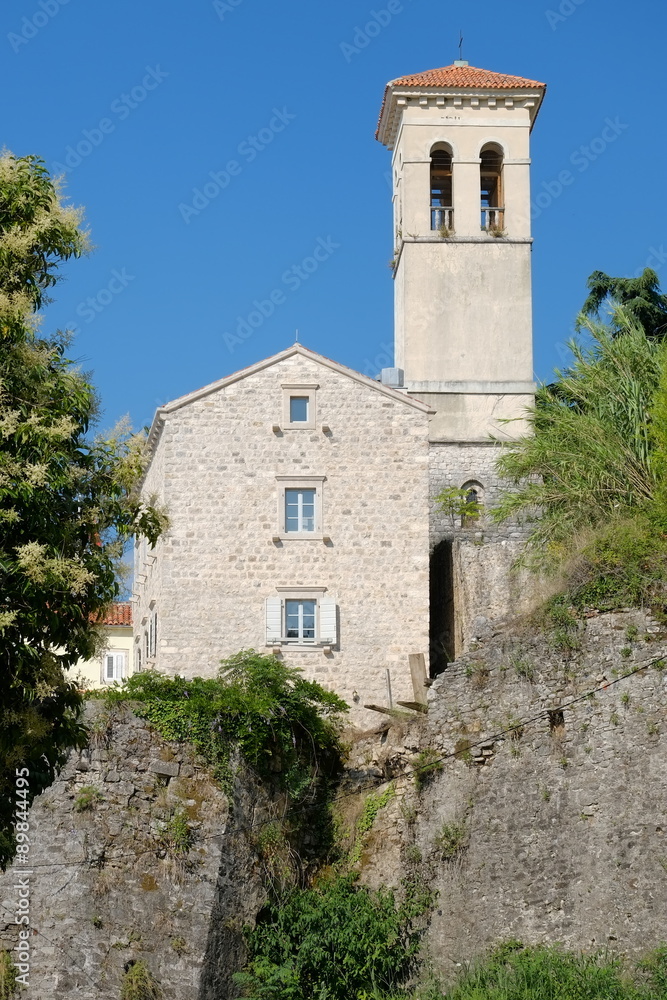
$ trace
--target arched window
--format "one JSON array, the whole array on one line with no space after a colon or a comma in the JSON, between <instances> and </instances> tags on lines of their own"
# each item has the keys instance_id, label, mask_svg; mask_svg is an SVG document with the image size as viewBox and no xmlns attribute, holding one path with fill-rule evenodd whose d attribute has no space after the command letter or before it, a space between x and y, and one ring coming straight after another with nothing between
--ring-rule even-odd
<instances>
[{"instance_id":1,"label":"arched window","mask_svg":"<svg viewBox=\"0 0 667 1000\"><path fill-rule=\"evenodd\" d=\"M438 146L432 150L430 167L431 217L431 230L439 231L444 235L450 235L454 228L453 207L452 153L448 147Z\"/></svg>"},{"instance_id":2,"label":"arched window","mask_svg":"<svg viewBox=\"0 0 667 1000\"><path fill-rule=\"evenodd\" d=\"M481 225L483 229L493 234L498 234L504 230L504 198L502 181L503 177L503 153L496 145L490 145L483 148L481 152L480 182L481 188Z\"/></svg>"},{"instance_id":3,"label":"arched window","mask_svg":"<svg viewBox=\"0 0 667 1000\"><path fill-rule=\"evenodd\" d=\"M482 515L484 503L484 489L481 483L477 481L469 481L464 483L460 490L465 493L464 500L464 509L461 519L461 524L462 528L478 527Z\"/></svg>"}]
</instances>

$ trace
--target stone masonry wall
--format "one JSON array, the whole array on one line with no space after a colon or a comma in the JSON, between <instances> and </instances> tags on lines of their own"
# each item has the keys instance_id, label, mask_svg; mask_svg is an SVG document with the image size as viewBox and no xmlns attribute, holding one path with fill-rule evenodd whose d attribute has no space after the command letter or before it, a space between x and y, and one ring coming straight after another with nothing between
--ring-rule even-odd
<instances>
[{"instance_id":1,"label":"stone masonry wall","mask_svg":"<svg viewBox=\"0 0 667 1000\"><path fill-rule=\"evenodd\" d=\"M557 638L528 623L522 628L487 629L477 648L451 666L431 685L428 717L388 723L382 735L355 746L350 763L381 792L392 779L398 795L379 815L364 854L363 880L372 885L395 884L416 867L437 896L425 942L425 955L436 971L451 979L463 964L504 940L517 939L529 944L561 942L566 948L595 951L601 947L637 955L667 940L667 660L667 637L644 612L630 611L590 617L572 639L579 648L561 652ZM415 788L413 772L425 747L444 759L421 792Z\"/></svg>"},{"instance_id":2,"label":"stone masonry wall","mask_svg":"<svg viewBox=\"0 0 667 1000\"><path fill-rule=\"evenodd\" d=\"M525 571L515 570L513 565L522 551L526 536L526 528L512 522L496 526L484 515L471 527L461 527L460 520L438 510L435 498L444 488L459 488L472 480L482 485L484 510L492 509L505 487L495 471L499 447L492 443L454 443L432 442L430 446L430 541L431 551L443 540L453 541L453 572L457 653L467 649L484 623L502 619L509 614L522 614L531 610L538 601L535 582Z\"/></svg>"},{"instance_id":3,"label":"stone masonry wall","mask_svg":"<svg viewBox=\"0 0 667 1000\"><path fill-rule=\"evenodd\" d=\"M166 1000L221 1000L236 995L230 984L231 974L243 964L242 924L253 920L263 898L255 857L247 830L269 807L246 777L237 789L231 814L229 800L187 749L164 742L126 709L110 712L96 701L86 708L93 735L90 751L74 752L56 782L35 801L29 815L31 847L28 866L16 864L0 877L0 947L11 949L17 944L18 880L29 870L30 970L26 1000L119 1000L123 972L133 961L144 961L161 984ZM191 849L181 856L164 832L170 817L182 811L188 819L193 839Z\"/></svg>"},{"instance_id":4,"label":"stone masonry wall","mask_svg":"<svg viewBox=\"0 0 667 1000\"><path fill-rule=\"evenodd\" d=\"M157 559L146 579L139 581L134 626L140 628L155 600L160 621L156 668L169 673L210 676L218 669L220 659L245 648L266 649L265 600L283 587L326 587L338 607L338 641L333 649L283 647L283 656L313 679L338 692L353 706L356 721L364 721L363 703L385 703L385 669L390 667L394 698L412 698L407 654L428 651L428 415L424 407L396 397L300 355L293 355L168 414L154 461L164 467L164 496L172 526L157 548ZM274 540L279 531L279 511L283 487L276 476L323 476L323 537ZM283 383L317 383L317 421L314 429L274 430L282 421Z\"/></svg>"}]
</instances>

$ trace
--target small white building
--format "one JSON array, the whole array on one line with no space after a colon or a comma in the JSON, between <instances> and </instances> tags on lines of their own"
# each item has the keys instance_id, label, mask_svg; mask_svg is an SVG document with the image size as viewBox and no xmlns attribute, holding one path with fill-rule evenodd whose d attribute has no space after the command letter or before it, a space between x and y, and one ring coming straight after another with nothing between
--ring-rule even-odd
<instances>
[{"instance_id":1,"label":"small white building","mask_svg":"<svg viewBox=\"0 0 667 1000\"><path fill-rule=\"evenodd\" d=\"M106 644L97 657L91 660L81 660L68 671L68 676L77 682L81 688L88 690L123 681L134 671L132 607L131 602L115 602L105 615L101 623L106 637Z\"/></svg>"},{"instance_id":2,"label":"small white building","mask_svg":"<svg viewBox=\"0 0 667 1000\"><path fill-rule=\"evenodd\" d=\"M395 701L413 698L407 654L423 653L435 673L466 646L480 623L520 608L525 598L508 573L522 539L516 526L493 531L483 517L462 525L438 511L434 498L446 486L473 492L483 512L501 487L494 469L499 442L525 434L525 409L533 400L529 136L546 89L542 83L474 68L461 61L451 66L394 80L386 88L376 137L392 151L396 364L374 381L298 345L158 409L150 434L150 461L143 492L165 503L172 525L153 550L137 544L135 582L135 666L188 675L213 675L221 658L248 647L276 652L354 704L387 703L386 672L389 668Z\"/></svg>"}]
</instances>

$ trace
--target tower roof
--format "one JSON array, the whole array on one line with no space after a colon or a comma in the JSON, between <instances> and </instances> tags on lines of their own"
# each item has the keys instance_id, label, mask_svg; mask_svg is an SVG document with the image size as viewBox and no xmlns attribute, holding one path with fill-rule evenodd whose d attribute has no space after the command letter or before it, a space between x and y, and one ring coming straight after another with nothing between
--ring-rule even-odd
<instances>
[{"instance_id":1,"label":"tower roof","mask_svg":"<svg viewBox=\"0 0 667 1000\"><path fill-rule=\"evenodd\" d=\"M534 112L530 114L533 122L546 89L546 84L525 78L496 72L471 66L461 60L451 65L397 78L389 82L386 86L376 132L376 139L391 147L394 141L398 119L396 103L392 98L406 90L449 91L454 95L471 90L487 92L497 90L521 92L534 95L538 98Z\"/></svg>"},{"instance_id":2,"label":"tower roof","mask_svg":"<svg viewBox=\"0 0 667 1000\"><path fill-rule=\"evenodd\" d=\"M544 88L546 84L518 76L509 75L457 63L448 66L398 78L389 82L388 87L398 86L405 87L445 87L495 89L503 89Z\"/></svg>"}]
</instances>

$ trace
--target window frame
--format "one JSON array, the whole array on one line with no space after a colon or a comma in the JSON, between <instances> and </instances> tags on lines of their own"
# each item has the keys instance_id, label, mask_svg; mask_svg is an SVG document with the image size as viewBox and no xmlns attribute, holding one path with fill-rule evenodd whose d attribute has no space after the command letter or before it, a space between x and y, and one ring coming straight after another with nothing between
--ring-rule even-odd
<instances>
[{"instance_id":1,"label":"window frame","mask_svg":"<svg viewBox=\"0 0 667 1000\"><path fill-rule=\"evenodd\" d=\"M149 642L148 640L147 660L155 660L157 653L157 637L158 615L157 609L152 601L150 610L148 628Z\"/></svg>"},{"instance_id":2,"label":"window frame","mask_svg":"<svg viewBox=\"0 0 667 1000\"><path fill-rule=\"evenodd\" d=\"M122 681L127 675L127 650L117 649L110 648L104 651L102 658L101 683L107 685ZM110 657L114 658L113 677L109 678L107 675L107 662Z\"/></svg>"},{"instance_id":3,"label":"window frame","mask_svg":"<svg viewBox=\"0 0 667 1000\"><path fill-rule=\"evenodd\" d=\"M333 595L327 594L327 587L307 587L276 587L276 595L267 599L265 607L265 623L267 630L266 646L285 647L291 650L310 650L337 645L337 606ZM312 640L301 637L287 637L287 601L315 601L315 636ZM269 601L276 603L280 601L280 636L268 636L268 625ZM333 617L333 625L332 634L323 636L322 615L323 602L327 602L327 612L330 618Z\"/></svg>"},{"instance_id":4,"label":"window frame","mask_svg":"<svg viewBox=\"0 0 667 1000\"><path fill-rule=\"evenodd\" d=\"M323 486L326 476L304 476L300 477L288 476L277 476L276 481L278 485L278 537L282 540L323 540ZM286 491L311 489L315 491L314 526L313 531L288 531L286 524Z\"/></svg>"},{"instance_id":5,"label":"window frame","mask_svg":"<svg viewBox=\"0 0 667 1000\"><path fill-rule=\"evenodd\" d=\"M282 430L315 430L317 417L316 410L316 394L319 387L319 383L282 383L281 387L283 391L282 420ZM291 421L291 407L290 402L292 397L302 397L308 399L308 419L304 421Z\"/></svg>"},{"instance_id":6,"label":"window frame","mask_svg":"<svg viewBox=\"0 0 667 1000\"><path fill-rule=\"evenodd\" d=\"M287 597L283 599L283 622L282 626L283 640L290 645L295 644L309 645L315 643L319 634L319 603L317 598L301 597ZM297 629L297 636L289 636L289 618L294 614L290 607L296 605ZM306 624L306 618L310 619L312 614L312 637L304 636L304 631L311 626ZM305 605L309 605L307 613ZM312 612L309 610L312 605Z\"/></svg>"}]
</instances>

